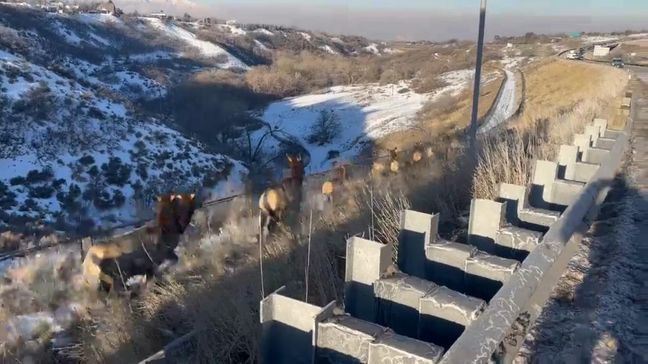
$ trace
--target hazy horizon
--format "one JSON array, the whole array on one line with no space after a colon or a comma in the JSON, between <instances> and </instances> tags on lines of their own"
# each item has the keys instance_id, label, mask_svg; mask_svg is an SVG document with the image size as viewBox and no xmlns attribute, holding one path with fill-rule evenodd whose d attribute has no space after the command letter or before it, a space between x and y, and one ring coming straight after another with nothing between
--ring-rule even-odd
<instances>
[{"instance_id":1,"label":"hazy horizon","mask_svg":"<svg viewBox=\"0 0 648 364\"><path fill-rule=\"evenodd\" d=\"M440 41L453 38L462 39L475 39L479 8L479 0L455 0L451 3L435 0L411 0L407 1L383 0L327 0L308 0L308 2L292 0L276 1L242 0L115 0L116 5L127 11L145 11L162 10L179 14L187 12L196 17L211 16L226 19L235 19L243 23L259 23L291 26L309 30L343 34L359 35L378 40L425 40ZM570 1L550 0L540 1L522 0L491 0L488 5L486 35L490 40L494 35L516 35L532 32L549 34L553 33L577 31L599 32L622 31L628 29L640 30L648 26L648 1L634 0L619 0L616 5L604 0L574 0Z\"/></svg>"}]
</instances>

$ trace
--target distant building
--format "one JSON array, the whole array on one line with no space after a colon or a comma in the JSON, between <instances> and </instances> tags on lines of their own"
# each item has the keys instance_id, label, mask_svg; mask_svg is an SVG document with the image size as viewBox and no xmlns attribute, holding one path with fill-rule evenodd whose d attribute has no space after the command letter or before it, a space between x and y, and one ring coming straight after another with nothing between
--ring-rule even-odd
<instances>
[{"instance_id":1,"label":"distant building","mask_svg":"<svg viewBox=\"0 0 648 364\"><path fill-rule=\"evenodd\" d=\"M171 15L166 14L163 10L161 10L158 12L152 13L147 16L151 17L156 18L164 20L173 19L173 16Z\"/></svg>"},{"instance_id":2,"label":"distant building","mask_svg":"<svg viewBox=\"0 0 648 364\"><path fill-rule=\"evenodd\" d=\"M610 54L610 50L615 48L618 45L616 44L612 45L596 45L594 46L593 55L595 57L604 57L609 55Z\"/></svg>"}]
</instances>

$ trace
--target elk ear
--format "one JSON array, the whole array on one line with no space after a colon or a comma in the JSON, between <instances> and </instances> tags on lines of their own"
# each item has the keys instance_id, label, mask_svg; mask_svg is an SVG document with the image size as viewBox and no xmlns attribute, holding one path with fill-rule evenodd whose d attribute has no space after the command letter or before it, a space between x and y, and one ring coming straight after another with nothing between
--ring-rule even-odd
<instances>
[{"instance_id":1,"label":"elk ear","mask_svg":"<svg viewBox=\"0 0 648 364\"><path fill-rule=\"evenodd\" d=\"M173 201L176 197L176 195L171 195L170 197L170 201Z\"/></svg>"},{"instance_id":2,"label":"elk ear","mask_svg":"<svg viewBox=\"0 0 648 364\"><path fill-rule=\"evenodd\" d=\"M298 154L297 157L297 161L301 161L300 162L302 161L302 157L301 154Z\"/></svg>"},{"instance_id":3,"label":"elk ear","mask_svg":"<svg viewBox=\"0 0 648 364\"><path fill-rule=\"evenodd\" d=\"M190 195L190 199L193 200L195 199L195 193L191 193Z\"/></svg>"},{"instance_id":4,"label":"elk ear","mask_svg":"<svg viewBox=\"0 0 648 364\"><path fill-rule=\"evenodd\" d=\"M156 198L158 202L161 202L162 201L162 197L161 196L157 196Z\"/></svg>"},{"instance_id":5,"label":"elk ear","mask_svg":"<svg viewBox=\"0 0 648 364\"><path fill-rule=\"evenodd\" d=\"M182 195L178 194L175 196L176 199L181 200L183 199Z\"/></svg>"},{"instance_id":6,"label":"elk ear","mask_svg":"<svg viewBox=\"0 0 648 364\"><path fill-rule=\"evenodd\" d=\"M286 157L288 161L288 162L292 162L292 159L290 155L286 153Z\"/></svg>"}]
</instances>

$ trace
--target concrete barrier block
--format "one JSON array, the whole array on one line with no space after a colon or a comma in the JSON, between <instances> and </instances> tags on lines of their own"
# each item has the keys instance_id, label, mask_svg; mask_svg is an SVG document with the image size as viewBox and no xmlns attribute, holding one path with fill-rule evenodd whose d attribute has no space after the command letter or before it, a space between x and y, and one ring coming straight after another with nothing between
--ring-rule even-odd
<instances>
[{"instance_id":1,"label":"concrete barrier block","mask_svg":"<svg viewBox=\"0 0 648 364\"><path fill-rule=\"evenodd\" d=\"M381 277L381 276L392 263L392 258L393 252L391 244L384 244L356 237L352 237L347 242L346 261L345 284L345 305L346 311L356 317L367 320L373 320L375 316L375 302L373 292L372 284Z\"/></svg>"},{"instance_id":2,"label":"concrete barrier block","mask_svg":"<svg viewBox=\"0 0 648 364\"><path fill-rule=\"evenodd\" d=\"M608 158L609 154L609 150L602 149L598 148L588 148L584 150L582 157L582 161L586 163L597 164L602 164Z\"/></svg>"},{"instance_id":3,"label":"concrete barrier block","mask_svg":"<svg viewBox=\"0 0 648 364\"><path fill-rule=\"evenodd\" d=\"M541 241L543 233L541 232L529 230L513 226L502 227L498 232L497 238L498 246L504 247L497 255L510 257L522 261Z\"/></svg>"},{"instance_id":4,"label":"concrete barrier block","mask_svg":"<svg viewBox=\"0 0 648 364\"><path fill-rule=\"evenodd\" d=\"M374 295L378 299L379 305L377 319L377 323L389 327L399 334L411 337L417 337L418 333L418 328L420 299L439 287L437 285L429 281L401 273L398 273L391 277L378 280L374 283Z\"/></svg>"},{"instance_id":5,"label":"concrete barrier block","mask_svg":"<svg viewBox=\"0 0 648 364\"><path fill-rule=\"evenodd\" d=\"M598 169L599 165L584 163L578 161L578 146L562 145L561 144L558 157L559 171L559 177L560 177L566 180L570 180L580 182L588 182ZM603 140L602 138L597 140Z\"/></svg>"},{"instance_id":6,"label":"concrete barrier block","mask_svg":"<svg viewBox=\"0 0 648 364\"><path fill-rule=\"evenodd\" d=\"M585 149L591 147L591 138L589 135L583 134L575 134L574 137L573 145L577 146L580 153L584 152Z\"/></svg>"},{"instance_id":7,"label":"concrete barrier block","mask_svg":"<svg viewBox=\"0 0 648 364\"><path fill-rule=\"evenodd\" d=\"M379 325L370 322L345 315L346 316L337 316L330 318L318 323L317 352L317 362L324 363L346 363L351 364L364 363L368 363L369 355L369 346L377 338L389 330Z\"/></svg>"},{"instance_id":8,"label":"concrete barrier block","mask_svg":"<svg viewBox=\"0 0 648 364\"><path fill-rule=\"evenodd\" d=\"M467 294L489 301L509 278L519 265L518 261L511 259L503 258L481 252L466 260L466 282Z\"/></svg>"},{"instance_id":9,"label":"concrete barrier block","mask_svg":"<svg viewBox=\"0 0 648 364\"><path fill-rule=\"evenodd\" d=\"M614 144L617 140L613 138L603 137L599 137L601 138L598 138L596 143L593 147L606 150L610 150L613 148Z\"/></svg>"},{"instance_id":10,"label":"concrete barrier block","mask_svg":"<svg viewBox=\"0 0 648 364\"><path fill-rule=\"evenodd\" d=\"M261 363L310 363L314 361L317 325L318 322L332 316L334 302L324 308L293 299L280 294L284 286L261 301L260 306L260 320L262 325L261 356Z\"/></svg>"},{"instance_id":11,"label":"concrete barrier block","mask_svg":"<svg viewBox=\"0 0 648 364\"><path fill-rule=\"evenodd\" d=\"M467 326L476 319L486 306L485 301L474 297L467 296L458 292L445 287L440 287L420 299L419 339L437 344L445 348L449 348L460 335Z\"/></svg>"},{"instance_id":12,"label":"concrete barrier block","mask_svg":"<svg viewBox=\"0 0 648 364\"><path fill-rule=\"evenodd\" d=\"M464 275L466 260L476 254L478 249L473 246L454 242L446 242L431 244L426 247L425 255L427 260L426 269L426 277L436 283L462 292L465 290Z\"/></svg>"},{"instance_id":13,"label":"concrete barrier block","mask_svg":"<svg viewBox=\"0 0 648 364\"><path fill-rule=\"evenodd\" d=\"M436 345L400 335L390 332L386 332L369 345L368 364L382 364L386 363L401 364L430 364L439 363L444 351L442 347Z\"/></svg>"},{"instance_id":14,"label":"concrete barrier block","mask_svg":"<svg viewBox=\"0 0 648 364\"><path fill-rule=\"evenodd\" d=\"M607 119L597 118L596 117L593 121L593 125L598 126L600 130L600 132L599 137L603 137L605 136L605 132L608 126L608 122Z\"/></svg>"},{"instance_id":15,"label":"concrete barrier block","mask_svg":"<svg viewBox=\"0 0 648 364\"><path fill-rule=\"evenodd\" d=\"M564 210L567 206L573 202L577 195L584 186L584 183L557 179L558 171L558 164L553 162L536 160L532 183L532 189L530 197L533 205L542 208L560 210ZM586 152L593 149L589 147Z\"/></svg>"},{"instance_id":16,"label":"concrete barrier block","mask_svg":"<svg viewBox=\"0 0 648 364\"><path fill-rule=\"evenodd\" d=\"M426 245L437 241L438 237L438 230L439 214L432 215L410 210L403 210L401 214L401 228L399 236L398 257L398 266L400 270L408 274L420 277L425 277L425 255L423 253Z\"/></svg>"},{"instance_id":17,"label":"concrete barrier block","mask_svg":"<svg viewBox=\"0 0 648 364\"><path fill-rule=\"evenodd\" d=\"M605 138L614 139L618 139L618 138L621 133L620 131L608 129L605 132L604 136Z\"/></svg>"},{"instance_id":18,"label":"concrete barrier block","mask_svg":"<svg viewBox=\"0 0 648 364\"><path fill-rule=\"evenodd\" d=\"M554 182L549 201L555 204L562 206L568 206L572 204L576 199L584 187L585 183L573 181L559 180Z\"/></svg>"},{"instance_id":19,"label":"concrete barrier block","mask_svg":"<svg viewBox=\"0 0 648 364\"><path fill-rule=\"evenodd\" d=\"M502 203L490 200L482 199L473 199L471 205L468 232L468 244L473 245L480 250L494 252L495 248L497 232L506 222L506 203Z\"/></svg>"},{"instance_id":20,"label":"concrete barrier block","mask_svg":"<svg viewBox=\"0 0 648 364\"><path fill-rule=\"evenodd\" d=\"M601 130L600 126L595 125L591 124L592 125L586 125L584 131L584 135L589 135L591 139L592 145L595 145L597 140L600 136L601 132Z\"/></svg>"},{"instance_id":21,"label":"concrete barrier block","mask_svg":"<svg viewBox=\"0 0 648 364\"><path fill-rule=\"evenodd\" d=\"M532 207L529 202L530 188L524 186L504 183L499 185L499 199L507 202L507 213L506 220L516 226L531 230L545 232L549 226L559 219L560 215L559 212Z\"/></svg>"},{"instance_id":22,"label":"concrete barrier block","mask_svg":"<svg viewBox=\"0 0 648 364\"><path fill-rule=\"evenodd\" d=\"M552 190L554 182L557 178L558 172L558 164L553 162L542 160L536 160L532 180L532 188L530 196L532 205L541 208L550 208L552 201Z\"/></svg>"}]
</instances>

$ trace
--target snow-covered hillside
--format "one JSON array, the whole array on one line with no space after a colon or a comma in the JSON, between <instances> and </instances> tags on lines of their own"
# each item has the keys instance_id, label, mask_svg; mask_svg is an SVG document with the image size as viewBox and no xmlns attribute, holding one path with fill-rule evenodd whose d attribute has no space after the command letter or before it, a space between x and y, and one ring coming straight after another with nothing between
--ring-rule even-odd
<instances>
[{"instance_id":1,"label":"snow-covered hillside","mask_svg":"<svg viewBox=\"0 0 648 364\"><path fill-rule=\"evenodd\" d=\"M195 34L173 24L164 24L157 20L123 19L104 14L85 14L75 15L53 14L0 5L0 164L0 229L5 226L16 228L51 223L59 230L104 228L136 222L150 216L152 202L157 194L175 190L199 190L207 197L221 197L240 192L245 166L225 155L210 153L201 145L143 111L146 103L163 98L174 83L187 77L197 70L208 68L225 68L248 69L247 65L213 43L197 39Z\"/></svg>"},{"instance_id":2,"label":"snow-covered hillside","mask_svg":"<svg viewBox=\"0 0 648 364\"><path fill-rule=\"evenodd\" d=\"M222 68L235 68L248 69L249 67L244 63L220 47L210 42L198 39L195 34L171 22L164 22L156 18L147 18L143 17L142 19L146 21L149 25L167 35L170 37L178 39L199 51L202 56L210 58L221 58L224 60L218 62L218 66Z\"/></svg>"},{"instance_id":3,"label":"snow-covered hillside","mask_svg":"<svg viewBox=\"0 0 648 364\"><path fill-rule=\"evenodd\" d=\"M469 69L445 73L442 78L449 84L429 94L419 94L410 89L407 83L383 85L374 84L354 86L341 86L331 87L326 93L305 95L287 99L271 104L266 110L262 118L279 138L265 138L264 147L270 155L276 155L280 147L280 139L287 139L300 144L310 153L310 161L307 172L315 173L331 169L332 156L349 161L357 156L369 142L398 131L412 128L416 122L416 114L423 106L425 102L443 94L456 94L466 87L473 74ZM340 125L339 133L326 143L312 142L313 129L323 117L336 119ZM257 131L255 137L258 141L268 129Z\"/></svg>"}]
</instances>

